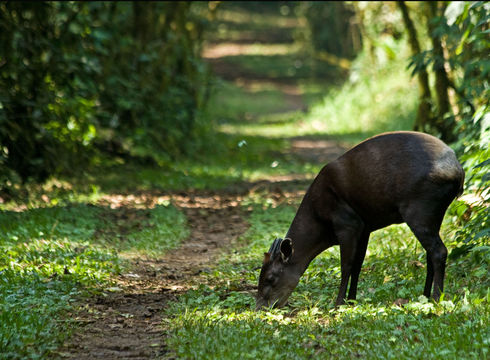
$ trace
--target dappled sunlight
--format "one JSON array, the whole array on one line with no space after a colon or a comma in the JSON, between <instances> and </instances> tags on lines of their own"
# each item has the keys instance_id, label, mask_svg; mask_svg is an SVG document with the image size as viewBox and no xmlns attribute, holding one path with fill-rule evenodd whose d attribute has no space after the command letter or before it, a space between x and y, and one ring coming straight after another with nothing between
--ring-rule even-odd
<instances>
[{"instance_id":1,"label":"dappled sunlight","mask_svg":"<svg viewBox=\"0 0 490 360\"><path fill-rule=\"evenodd\" d=\"M337 308L320 308L312 305L304 309L277 309L256 312L239 307L240 301L235 306L225 305L226 301L219 301L223 294L208 292L209 296L193 297L186 296L182 301L187 306L184 310L180 307L169 309L169 316L173 317L174 334L169 340L171 344L178 343L176 347L177 355L186 356L190 353L199 353L201 357L206 358L218 355L233 358L249 354L263 342L267 349L276 356L292 352L306 356L317 356L321 353L328 357L350 358L354 355L377 358L390 358L396 353L410 354L413 346L424 352L439 353L449 348L451 352L468 354L467 350L461 350L462 341L453 341L453 335L447 331L449 326L458 326L459 337L480 334L475 337L476 344L471 349L473 356L483 353L484 340L482 334L488 314L481 313L482 318L472 316L468 319L468 311L474 311L478 304L468 296L454 301L445 301L435 304L422 297L417 300L401 305L356 304ZM283 340L289 344L297 344L299 348L282 347ZM199 296L200 291L192 290L193 296ZM266 341L272 337L274 342ZM412 344L407 350L406 344ZM436 333L438 340L433 340ZM240 340L229 341L233 338Z\"/></svg>"},{"instance_id":2,"label":"dappled sunlight","mask_svg":"<svg viewBox=\"0 0 490 360\"><path fill-rule=\"evenodd\" d=\"M258 43L254 44L249 44L235 43L229 42L231 43L220 43L207 46L203 51L202 56L206 59L214 59L223 57L245 55L260 55L264 56L283 55L287 55L297 53L300 49L299 45L295 44L285 44L281 43L277 44L262 44Z\"/></svg>"},{"instance_id":3,"label":"dappled sunlight","mask_svg":"<svg viewBox=\"0 0 490 360\"><path fill-rule=\"evenodd\" d=\"M254 93L263 91L268 90L274 90L279 91L287 95L296 96L301 96L304 94L305 90L298 86L294 84L280 83L271 81L241 78L237 78L234 82L235 85L244 88L248 91ZM281 104L275 104L278 106Z\"/></svg>"},{"instance_id":4,"label":"dappled sunlight","mask_svg":"<svg viewBox=\"0 0 490 360\"><path fill-rule=\"evenodd\" d=\"M334 90L326 96L323 101L312 108L306 119L307 123L319 132L327 132L331 135L360 132L364 138L383 131L408 130L413 127L413 115L417 98L416 87L414 81L405 69L403 64L396 64L387 69L380 69L375 82L371 81L371 74L355 81L345 83L339 90ZM399 84L413 83L408 87ZM383 106L372 106L377 103L383 103Z\"/></svg>"},{"instance_id":5,"label":"dappled sunlight","mask_svg":"<svg viewBox=\"0 0 490 360\"><path fill-rule=\"evenodd\" d=\"M347 145L341 144L337 141L331 140L314 139L305 137L306 138L294 138L291 142L291 151L295 153L300 157L314 162L319 162L323 161L325 164L336 159L348 149Z\"/></svg>"},{"instance_id":6,"label":"dappled sunlight","mask_svg":"<svg viewBox=\"0 0 490 360\"><path fill-rule=\"evenodd\" d=\"M280 15L246 11L238 9L224 9L219 12L219 18L226 22L250 25L249 24L270 26L271 25L283 28L292 28L296 27L301 24L297 17L286 17Z\"/></svg>"},{"instance_id":7,"label":"dappled sunlight","mask_svg":"<svg viewBox=\"0 0 490 360\"><path fill-rule=\"evenodd\" d=\"M350 70L352 65L350 60L348 59L339 57L333 54L329 53L325 51L322 51L317 54L318 58L329 63L330 64L337 66L345 70Z\"/></svg>"},{"instance_id":8,"label":"dappled sunlight","mask_svg":"<svg viewBox=\"0 0 490 360\"><path fill-rule=\"evenodd\" d=\"M318 132L313 130L305 123L300 121L296 122L290 121L287 123L272 123L240 124L224 124L219 127L220 131L226 134L236 134L246 136L261 136L269 138L289 138L294 136L298 136L314 134L318 134ZM291 114L283 115L289 118Z\"/></svg>"}]
</instances>

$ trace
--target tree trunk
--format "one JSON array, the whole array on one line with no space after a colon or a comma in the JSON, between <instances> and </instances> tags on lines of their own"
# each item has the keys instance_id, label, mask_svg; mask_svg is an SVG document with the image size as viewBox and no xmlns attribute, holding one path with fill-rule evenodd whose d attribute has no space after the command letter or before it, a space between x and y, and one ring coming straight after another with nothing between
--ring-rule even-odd
<instances>
[{"instance_id":1,"label":"tree trunk","mask_svg":"<svg viewBox=\"0 0 490 360\"><path fill-rule=\"evenodd\" d=\"M358 21L359 31L360 32L359 37L361 41L361 46L359 50L365 49L368 54L370 62L373 66L376 64L375 49L373 40L368 31L366 31L365 11L362 7L360 7L358 2L353 2L352 4L355 10Z\"/></svg>"},{"instance_id":2,"label":"tree trunk","mask_svg":"<svg viewBox=\"0 0 490 360\"><path fill-rule=\"evenodd\" d=\"M438 1L430 1L427 3L428 9L428 17L427 22L429 35L432 41L434 60L433 70L435 74L435 87L437 103L437 113L434 121L434 125L441 134L442 139L448 142L452 142L454 139L453 128L454 130L454 119L451 118L445 119L445 115L451 111L450 102L448 94L449 82L447 73L445 69L445 61L443 49L439 35L435 31L439 16Z\"/></svg>"},{"instance_id":3,"label":"tree trunk","mask_svg":"<svg viewBox=\"0 0 490 360\"><path fill-rule=\"evenodd\" d=\"M431 114L431 96L427 70L424 68L418 71L418 79L420 91L420 100L417 112L417 116L414 129L422 132L427 126L431 124L432 115ZM413 55L418 55L421 51L415 27L409 15L408 9L404 1L397 1L397 4L402 13L403 20L409 36L409 42Z\"/></svg>"}]
</instances>

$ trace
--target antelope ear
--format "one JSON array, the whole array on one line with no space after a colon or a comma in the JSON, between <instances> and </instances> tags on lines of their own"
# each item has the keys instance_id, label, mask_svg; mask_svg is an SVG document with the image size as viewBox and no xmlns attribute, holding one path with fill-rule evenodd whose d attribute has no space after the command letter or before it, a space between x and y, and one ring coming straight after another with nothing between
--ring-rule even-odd
<instances>
[{"instance_id":1,"label":"antelope ear","mask_svg":"<svg viewBox=\"0 0 490 360\"><path fill-rule=\"evenodd\" d=\"M283 262L286 263L289 261L293 253L293 250L292 241L290 238L286 238L281 242L280 247L281 257Z\"/></svg>"},{"instance_id":2,"label":"antelope ear","mask_svg":"<svg viewBox=\"0 0 490 360\"><path fill-rule=\"evenodd\" d=\"M263 262L264 265L270 261L271 255L269 252L265 252L267 253L264 253L264 257Z\"/></svg>"}]
</instances>

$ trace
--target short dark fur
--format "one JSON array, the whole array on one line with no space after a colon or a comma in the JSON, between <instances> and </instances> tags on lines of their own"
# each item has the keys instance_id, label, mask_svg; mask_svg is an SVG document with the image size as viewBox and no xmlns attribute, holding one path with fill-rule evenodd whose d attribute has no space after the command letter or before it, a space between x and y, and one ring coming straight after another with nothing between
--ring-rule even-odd
<instances>
[{"instance_id":1,"label":"short dark fur","mask_svg":"<svg viewBox=\"0 0 490 360\"><path fill-rule=\"evenodd\" d=\"M439 236L439 230L445 211L454 198L462 192L464 173L452 150L435 137L419 132L396 132L382 134L364 141L322 169L306 193L286 237L291 239L294 251L284 262L284 256L266 256L259 280L257 306L284 304L312 259L330 246L340 245L341 259L341 282L336 304L344 304L350 279L348 299L355 299L359 275L364 258L370 233L391 224L406 222L427 252L427 277L423 293L429 298L433 284L433 297L438 300L443 287L447 251ZM270 250L276 253L279 243L277 238Z\"/></svg>"}]
</instances>

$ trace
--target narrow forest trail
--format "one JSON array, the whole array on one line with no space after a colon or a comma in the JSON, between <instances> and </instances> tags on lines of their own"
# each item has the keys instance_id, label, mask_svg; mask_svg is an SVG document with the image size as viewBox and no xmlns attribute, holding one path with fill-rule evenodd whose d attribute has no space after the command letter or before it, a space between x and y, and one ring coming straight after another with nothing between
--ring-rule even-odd
<instances>
[{"instance_id":1,"label":"narrow forest trail","mask_svg":"<svg viewBox=\"0 0 490 360\"><path fill-rule=\"evenodd\" d=\"M60 352L65 358L82 359L145 359L165 356L166 351L162 312L169 302L177 300L178 296L196 284L200 273L213 265L220 253L248 228L240 205L241 196L237 195L207 194L192 193L186 194L164 196L172 201L174 205L185 213L191 232L190 237L177 248L158 258L138 258L130 260L130 271L119 275L115 280L115 285L108 289L102 289L102 294L92 299L83 307L81 312L73 315L80 327ZM122 214L132 207L131 201L124 201L124 207L119 208ZM146 200L154 204L159 197L148 195Z\"/></svg>"},{"instance_id":2,"label":"narrow forest trail","mask_svg":"<svg viewBox=\"0 0 490 360\"><path fill-rule=\"evenodd\" d=\"M171 302L178 301L178 297L204 279L200 274L212 269L221 254L238 245L234 242L248 229L247 216L241 204L243 198L256 191L266 192L279 201L298 202L306 190L304 173L273 177L253 183L244 182L229 189L203 192L194 190L171 194L147 193L143 202L150 209L163 197L185 214L191 232L189 237L177 248L157 258L129 258L129 270L113 279L115 284L112 288L106 289L82 307L81 312L72 315L79 327L59 352L64 358L77 359L136 359L167 358L172 353L166 347L163 311ZM274 78L252 72L228 62L229 56L238 56L250 53L253 44L224 41L205 47L203 56L210 64L217 76L248 91L259 85L271 86L280 92L284 101L278 103L274 113L305 112L307 107L299 84L295 81ZM321 164L334 159L345 150L345 146L333 140L307 137L293 137L289 140L288 155L306 162ZM114 207L123 215L136 206L138 195L129 194ZM264 55L280 55L284 48L271 42Z\"/></svg>"},{"instance_id":3,"label":"narrow forest trail","mask_svg":"<svg viewBox=\"0 0 490 360\"><path fill-rule=\"evenodd\" d=\"M284 79L255 74L251 69L245 69L229 62L229 57L242 56L252 53L257 54L254 50L254 44L245 44L233 42L221 42L208 46L203 52L203 56L208 62L212 68L214 73L222 79L229 81L246 91L253 91L258 88L272 87L282 94L283 102L277 104L274 114L293 112L306 113L308 109L308 105L303 98L303 91L297 79ZM290 142L289 153L292 157L313 163L322 164L337 158L349 147L345 144L330 138L324 138L303 136L286 138ZM285 48L278 44L271 43L266 53L258 53L263 56L282 55Z\"/></svg>"}]
</instances>

